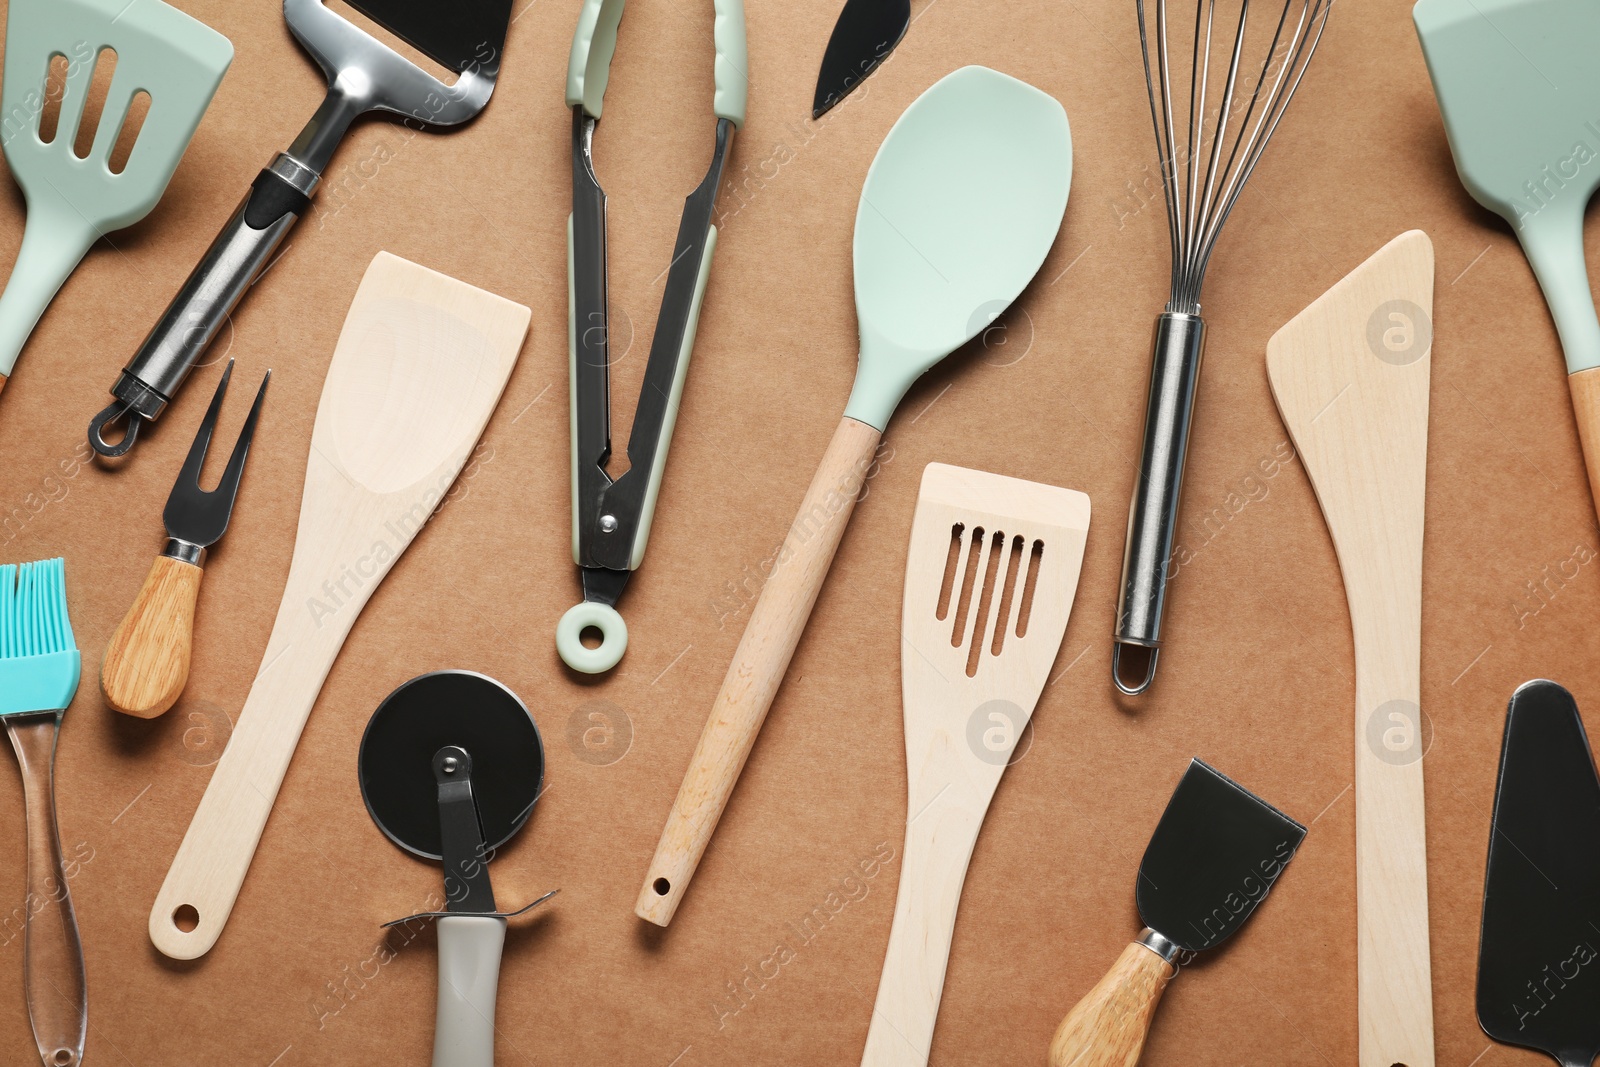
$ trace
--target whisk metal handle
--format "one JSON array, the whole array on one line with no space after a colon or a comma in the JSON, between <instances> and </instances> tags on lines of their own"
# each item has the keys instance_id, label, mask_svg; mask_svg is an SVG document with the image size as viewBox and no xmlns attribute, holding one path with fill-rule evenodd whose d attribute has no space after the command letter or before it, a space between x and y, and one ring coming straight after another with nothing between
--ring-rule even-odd
<instances>
[{"instance_id":1,"label":"whisk metal handle","mask_svg":"<svg viewBox=\"0 0 1600 1067\"><path fill-rule=\"evenodd\" d=\"M1114 681L1121 691L1132 696L1144 692L1154 680L1166 586L1172 567L1172 552L1194 403L1205 340L1205 323L1198 315L1168 312L1157 317L1140 464L1131 502L1118 606L1113 664ZM1136 654L1128 660L1135 677L1127 678L1122 657L1131 647Z\"/></svg>"}]
</instances>

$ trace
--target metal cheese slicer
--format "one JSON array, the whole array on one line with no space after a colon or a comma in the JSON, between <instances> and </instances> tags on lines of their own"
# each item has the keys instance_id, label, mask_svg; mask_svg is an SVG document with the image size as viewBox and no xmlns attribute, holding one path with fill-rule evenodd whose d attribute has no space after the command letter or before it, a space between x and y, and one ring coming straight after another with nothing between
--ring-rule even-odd
<instances>
[{"instance_id":1,"label":"metal cheese slicer","mask_svg":"<svg viewBox=\"0 0 1600 1067\"><path fill-rule=\"evenodd\" d=\"M323 0L284 0L284 15L289 28L325 74L329 86L323 102L292 144L256 177L249 192L111 390L114 401L89 422L90 445L104 457L122 456L131 449L143 424L159 417L251 286L263 275L291 228L308 207L337 146L355 119L368 112L385 111L426 127L449 127L468 121L484 109L495 87L512 0L354 0L353 7L460 77L449 86L324 5ZM125 420L125 431L118 442L107 442L106 430Z\"/></svg>"}]
</instances>

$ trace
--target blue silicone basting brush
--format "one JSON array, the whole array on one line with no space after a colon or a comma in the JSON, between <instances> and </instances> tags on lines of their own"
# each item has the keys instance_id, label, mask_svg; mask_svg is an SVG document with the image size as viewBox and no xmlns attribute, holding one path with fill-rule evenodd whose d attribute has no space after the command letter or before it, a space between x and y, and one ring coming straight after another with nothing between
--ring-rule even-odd
<instances>
[{"instance_id":1,"label":"blue silicone basting brush","mask_svg":"<svg viewBox=\"0 0 1600 1067\"><path fill-rule=\"evenodd\" d=\"M25 903L25 988L30 1020L42 1062L48 1067L79 1067L86 1036L87 995L81 944L63 865L55 812L53 765L60 721L78 686L81 662L68 618L63 559L0 566L0 712L19 761L24 789L27 836L27 897Z\"/></svg>"}]
</instances>

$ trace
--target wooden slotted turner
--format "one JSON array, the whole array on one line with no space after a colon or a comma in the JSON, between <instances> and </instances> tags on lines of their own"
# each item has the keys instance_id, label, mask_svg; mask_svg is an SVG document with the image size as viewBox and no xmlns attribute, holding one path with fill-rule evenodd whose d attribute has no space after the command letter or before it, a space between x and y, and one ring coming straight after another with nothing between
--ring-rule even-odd
<instances>
[{"instance_id":1,"label":"wooden slotted turner","mask_svg":"<svg viewBox=\"0 0 1600 1067\"><path fill-rule=\"evenodd\" d=\"M364 276L343 327L318 405L291 568L263 661L228 743L153 906L148 929L155 947L172 958L194 959L210 950L228 919L304 725L335 657L368 599L447 493L499 400L529 326L530 309L384 252L378 253Z\"/></svg>"},{"instance_id":2,"label":"wooden slotted turner","mask_svg":"<svg viewBox=\"0 0 1600 1067\"><path fill-rule=\"evenodd\" d=\"M1267 366L1275 400L1309 476L1333 540L1348 599L1354 636L1356 684L1355 788L1357 875L1359 1062L1362 1067L1432 1067L1434 1062L1422 760L1427 746L1420 710L1420 650L1423 529L1430 368L1433 249L1423 231L1409 231L1391 241L1275 334L1268 345Z\"/></svg>"},{"instance_id":3,"label":"wooden slotted turner","mask_svg":"<svg viewBox=\"0 0 1600 1067\"><path fill-rule=\"evenodd\" d=\"M864 1067L924 1067L928 1058L962 886L979 829L1019 736L1030 719L1061 645L1077 586L1090 516L1090 499L1080 492L937 463L925 468L915 515L907 566L902 621L902 671L908 778L908 823L892 931L862 1063Z\"/></svg>"}]
</instances>

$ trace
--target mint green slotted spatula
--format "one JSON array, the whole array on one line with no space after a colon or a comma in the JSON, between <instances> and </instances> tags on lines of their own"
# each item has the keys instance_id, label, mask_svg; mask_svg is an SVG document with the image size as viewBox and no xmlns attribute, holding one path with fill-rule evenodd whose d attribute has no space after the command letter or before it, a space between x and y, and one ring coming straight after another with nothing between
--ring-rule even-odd
<instances>
[{"instance_id":1,"label":"mint green slotted spatula","mask_svg":"<svg viewBox=\"0 0 1600 1067\"><path fill-rule=\"evenodd\" d=\"M1017 298L1038 271L1057 236L1067 201L1073 157L1067 115L1056 99L1023 82L984 67L968 66L943 78L916 99L891 128L867 174L856 215L853 258L861 354L851 398L755 606L677 796L636 904L636 915L660 926L668 926L722 813L805 627L890 417L915 379L982 331Z\"/></svg>"},{"instance_id":2,"label":"mint green slotted spatula","mask_svg":"<svg viewBox=\"0 0 1600 1067\"><path fill-rule=\"evenodd\" d=\"M47 305L96 239L143 219L158 202L231 61L234 49L224 36L159 0L11 0L7 19L0 133L7 162L28 203L28 219L21 247L0 303L0 389L10 375L17 357ZM96 66L112 62L115 68L86 157L74 150ZM41 138L41 120L46 110L50 67L57 56L65 60L67 72L54 133L48 142ZM139 93L148 95L148 108L120 173L111 170L112 154Z\"/></svg>"},{"instance_id":3,"label":"mint green slotted spatula","mask_svg":"<svg viewBox=\"0 0 1600 1067\"><path fill-rule=\"evenodd\" d=\"M1595 507L1600 511L1600 325L1584 259L1583 230L1585 207L1600 184L1600 4L1594 0L1419 0L1412 12L1460 178L1475 200L1511 223L1547 299L1564 352L1571 395Z\"/></svg>"}]
</instances>

